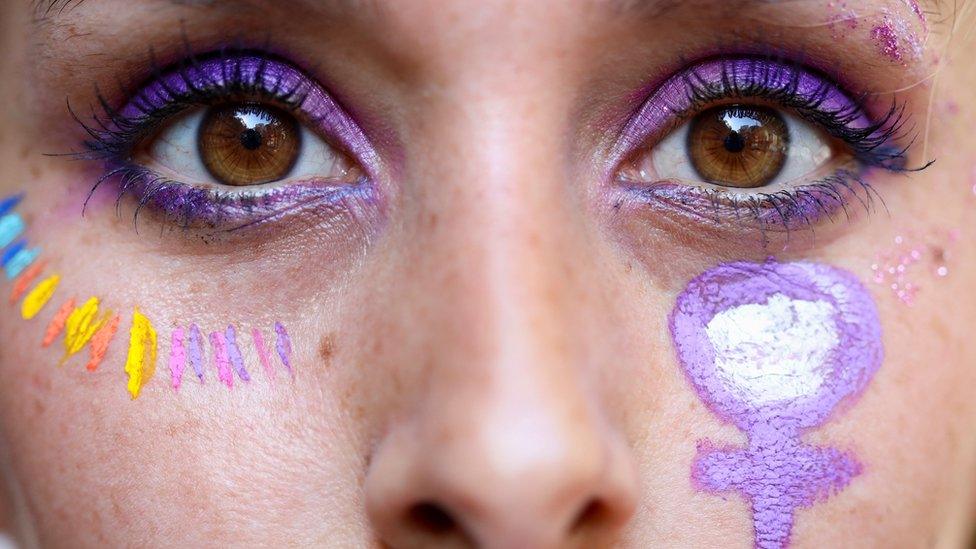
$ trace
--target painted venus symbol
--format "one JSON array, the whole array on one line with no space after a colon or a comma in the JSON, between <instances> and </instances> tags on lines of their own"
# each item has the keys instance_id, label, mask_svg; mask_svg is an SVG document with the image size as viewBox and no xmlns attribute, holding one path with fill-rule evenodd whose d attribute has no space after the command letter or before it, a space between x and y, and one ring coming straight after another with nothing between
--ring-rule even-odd
<instances>
[{"instance_id":1,"label":"painted venus symbol","mask_svg":"<svg viewBox=\"0 0 976 549\"><path fill-rule=\"evenodd\" d=\"M678 298L669 322L680 365L701 399L713 413L742 430L749 438L745 448L722 446L706 441L700 443L691 474L697 488L710 493L737 492L750 503L757 549L774 549L788 546L796 512L843 489L862 469L855 457L838 449L808 445L801 440L803 433L825 423L838 403L862 393L881 363L883 354L877 310L867 290L850 273L825 265L809 263L780 263L770 260L762 264L744 262L719 265L692 280Z\"/></svg>"}]
</instances>

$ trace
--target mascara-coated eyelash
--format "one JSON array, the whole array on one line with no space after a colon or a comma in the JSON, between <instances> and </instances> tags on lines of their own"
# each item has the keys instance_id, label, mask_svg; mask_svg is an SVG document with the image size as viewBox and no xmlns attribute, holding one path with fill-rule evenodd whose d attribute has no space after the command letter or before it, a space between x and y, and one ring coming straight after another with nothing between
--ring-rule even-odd
<instances>
[{"instance_id":1,"label":"mascara-coated eyelash","mask_svg":"<svg viewBox=\"0 0 976 549\"><path fill-rule=\"evenodd\" d=\"M670 180L639 182L617 175L618 182L631 191L642 201L671 208L684 215L718 223L733 222L757 227L762 230L788 230L812 225L840 210L847 212L847 204L853 200L870 210L877 194L864 177L864 170L875 168L891 171L906 171L906 156L911 140L905 137L905 108L894 103L878 118L872 119L862 105L829 79L794 63L758 57L735 57L701 62L668 79L652 93L626 127L616 145L614 156L621 161L650 146L698 113L716 104L758 101L790 111L845 145L852 160L819 180L775 190L757 189L753 192L692 185Z\"/></svg>"},{"instance_id":2,"label":"mascara-coated eyelash","mask_svg":"<svg viewBox=\"0 0 976 549\"><path fill-rule=\"evenodd\" d=\"M350 197L365 198L378 162L376 154L362 130L325 91L319 84L289 63L260 52L242 51L233 53L220 52L191 57L168 70L155 69L155 76L120 108L114 108L99 94L99 102L104 114L93 114L93 124L80 121L90 137L80 158L105 161L105 173L93 186L92 193L107 180L118 180L118 201L130 193L137 199L136 218L143 208L152 206L168 219L184 227L199 226L230 231L253 226L320 202L336 202ZM135 162L133 156L140 144L172 119L187 111L234 100L267 103L288 111L362 166L363 179L357 185L336 185L332 182L314 179L281 185L263 185L231 190L196 186L167 177Z\"/></svg>"}]
</instances>

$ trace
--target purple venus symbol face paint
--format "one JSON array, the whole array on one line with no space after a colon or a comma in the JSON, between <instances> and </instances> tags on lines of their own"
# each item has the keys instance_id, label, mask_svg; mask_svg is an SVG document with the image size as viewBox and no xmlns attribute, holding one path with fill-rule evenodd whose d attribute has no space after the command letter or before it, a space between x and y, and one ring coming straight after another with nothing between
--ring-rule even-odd
<instances>
[{"instance_id":1,"label":"purple venus symbol face paint","mask_svg":"<svg viewBox=\"0 0 976 549\"><path fill-rule=\"evenodd\" d=\"M876 308L866 289L850 273L824 265L808 263L777 263L773 259L763 264L742 262L719 265L692 280L678 298L669 323L681 367L702 400L714 414L745 432L749 441L745 448L723 447L707 441L700 442L691 475L698 489L713 493L735 491L750 501L757 549L781 548L788 546L796 512L841 490L862 471L858 460L839 449L810 446L801 441L801 434L826 422L838 403L862 393L882 361L881 331Z\"/></svg>"}]
</instances>

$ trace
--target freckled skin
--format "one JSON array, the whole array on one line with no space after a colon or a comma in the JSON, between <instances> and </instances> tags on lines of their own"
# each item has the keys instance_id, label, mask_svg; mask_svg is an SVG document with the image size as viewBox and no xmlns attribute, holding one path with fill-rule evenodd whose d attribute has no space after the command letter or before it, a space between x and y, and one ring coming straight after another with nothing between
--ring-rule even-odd
<instances>
[{"instance_id":1,"label":"freckled skin","mask_svg":"<svg viewBox=\"0 0 976 549\"><path fill-rule=\"evenodd\" d=\"M744 432L716 415L688 383L668 333L668 314L688 282L715 265L739 261L811 262L849 271L866 286L877 306L886 358L857 400L802 437L803 444L854 455L863 468L843 490L796 513L792 547L963 547L976 519L976 415L972 289L976 283L976 205L971 190L976 146L976 71L971 3L949 33L950 13L929 16L924 56L896 62L879 54L871 33L884 6L922 36L921 21L899 0L857 1L858 27L824 25L836 12L826 0L752 5L671 2L679 12L617 12L621 4L580 0L423 0L261 3L87 0L37 28L31 23L30 2L0 2L0 196L25 190L22 212L30 235L63 278L57 294L38 318L25 322L0 292L0 525L29 547L474 547L743 547L755 542L750 506L734 493L704 494L690 475L701 440L717 451L747 448ZM98 189L82 218L81 207L102 166L44 154L76 150L86 134L67 114L66 103L87 118L97 83L114 106L126 99L116 84L137 85L152 76L144 63L150 44L163 64L183 57L184 35L201 51L217 50L238 37L254 48L267 46L315 76L361 125L380 159L376 202L362 208L303 211L255 237L206 238L143 211L136 227L131 195L117 208L111 186ZM809 231L756 233L698 221L665 219L631 203L606 198L613 144L651 89L690 61L723 53L716 45L763 51L755 41L797 57L869 98L876 115L898 100L919 132L909 159L913 166L938 159L929 170L900 176L877 170L867 176L877 193L872 214L855 202ZM871 281L870 261L906 228L924 232L942 227L962 230L945 279L919 273L921 288L911 308ZM127 314L97 371L86 371L87 352L58 367L63 340L41 347L46 326L70 297L98 296L106 309ZM132 401L124 368L133 307L150 317L159 334L157 373ZM218 380L208 337L234 324L251 381L228 387ZM196 378L189 341L182 387L173 392L167 362L173 328L200 332L205 383ZM277 373L273 385L248 339L259 328ZM288 328L294 380L278 359L276 321ZM327 13L335 3L357 9Z\"/></svg>"}]
</instances>

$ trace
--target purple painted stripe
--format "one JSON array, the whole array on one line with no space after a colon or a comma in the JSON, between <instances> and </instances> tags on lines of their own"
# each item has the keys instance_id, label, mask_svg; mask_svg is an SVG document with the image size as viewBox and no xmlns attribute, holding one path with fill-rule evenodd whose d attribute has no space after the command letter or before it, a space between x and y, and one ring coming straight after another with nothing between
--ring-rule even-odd
<instances>
[{"instance_id":1,"label":"purple painted stripe","mask_svg":"<svg viewBox=\"0 0 976 549\"><path fill-rule=\"evenodd\" d=\"M237 337L236 330L233 325L229 325L225 332L225 337L228 355L231 362L240 379L246 382L250 382L250 377L245 368L244 360L237 342Z\"/></svg>"},{"instance_id":2,"label":"purple painted stripe","mask_svg":"<svg viewBox=\"0 0 976 549\"><path fill-rule=\"evenodd\" d=\"M181 384L186 364L186 352L184 346L184 332L183 328L178 328L173 330L171 338L171 351L169 365L171 373L172 384L173 390L178 390Z\"/></svg>"},{"instance_id":3,"label":"purple painted stripe","mask_svg":"<svg viewBox=\"0 0 976 549\"><path fill-rule=\"evenodd\" d=\"M290 338L285 328L280 322L276 322L275 327L275 331L277 335L276 342L276 350L282 362L291 375L294 378L294 372L292 368L290 357L292 353L292 346Z\"/></svg>"},{"instance_id":4,"label":"purple painted stripe","mask_svg":"<svg viewBox=\"0 0 976 549\"><path fill-rule=\"evenodd\" d=\"M210 339L214 353L214 359L218 372L218 379L226 384L228 388L233 388L233 377L229 358L227 353L226 342L222 334L218 332L214 332L210 334Z\"/></svg>"},{"instance_id":5,"label":"purple painted stripe","mask_svg":"<svg viewBox=\"0 0 976 549\"><path fill-rule=\"evenodd\" d=\"M190 329L188 344L188 350L190 362L195 372L201 383L203 383L205 378L204 369L205 365L203 353L202 335L197 325L193 324Z\"/></svg>"}]
</instances>

